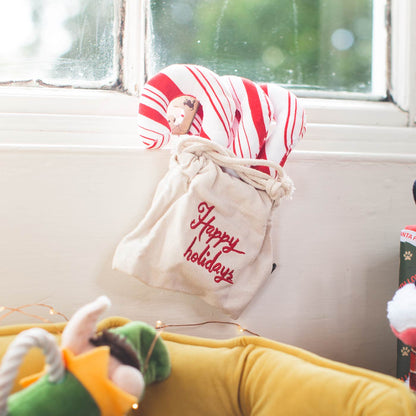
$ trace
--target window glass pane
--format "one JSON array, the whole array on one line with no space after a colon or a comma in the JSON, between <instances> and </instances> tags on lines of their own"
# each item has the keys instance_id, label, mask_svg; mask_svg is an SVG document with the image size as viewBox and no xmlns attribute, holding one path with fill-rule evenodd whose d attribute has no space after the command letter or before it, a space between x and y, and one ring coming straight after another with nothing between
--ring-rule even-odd
<instances>
[{"instance_id":1,"label":"window glass pane","mask_svg":"<svg viewBox=\"0 0 416 416\"><path fill-rule=\"evenodd\" d=\"M45 82L73 84L100 80L104 82L114 81L115 77L114 52L114 0L14 0L0 2L0 81L41 80Z\"/></svg>"},{"instance_id":2,"label":"window glass pane","mask_svg":"<svg viewBox=\"0 0 416 416\"><path fill-rule=\"evenodd\" d=\"M166 1L151 0L151 20L153 32L152 49L153 73L172 63L191 63L204 65L220 74L235 74L258 81L275 82L309 90L344 91L367 93L372 91L373 6L371 0L175 0Z\"/></svg>"}]
</instances>

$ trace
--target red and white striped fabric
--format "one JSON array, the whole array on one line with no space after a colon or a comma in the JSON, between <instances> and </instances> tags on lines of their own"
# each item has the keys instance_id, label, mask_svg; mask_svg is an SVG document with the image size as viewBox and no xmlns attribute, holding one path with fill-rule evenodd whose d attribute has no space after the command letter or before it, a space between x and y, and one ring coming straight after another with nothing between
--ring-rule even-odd
<instances>
[{"instance_id":1,"label":"red and white striped fabric","mask_svg":"<svg viewBox=\"0 0 416 416\"><path fill-rule=\"evenodd\" d=\"M223 76L221 80L225 80L236 105L236 111L233 123L232 139L230 149L239 157L256 159L267 138L273 120L272 105L268 97L257 84L247 79L235 76Z\"/></svg>"},{"instance_id":2,"label":"red and white striped fabric","mask_svg":"<svg viewBox=\"0 0 416 416\"><path fill-rule=\"evenodd\" d=\"M304 109L295 95L289 91L275 84L262 84L260 88L267 94L271 101L274 109L274 118L275 124L271 130L263 148L261 150L259 157L263 159L272 160L277 162L282 166L284 165L288 156L293 148L304 135L306 130L306 121Z\"/></svg>"},{"instance_id":3,"label":"red and white striped fabric","mask_svg":"<svg viewBox=\"0 0 416 416\"><path fill-rule=\"evenodd\" d=\"M234 76L219 76L207 68L195 65L173 65L164 69L148 81L144 87L140 98L138 123L139 127L139 138L147 148L154 149L166 146L172 136L167 119L167 110L170 102L177 97L186 95L195 97L199 101L200 106L193 121L188 134L204 137L232 150L239 157L271 160L283 166L290 152L305 132L305 121L304 110L294 94L274 84L258 85L247 79Z\"/></svg>"},{"instance_id":4,"label":"red and white striped fabric","mask_svg":"<svg viewBox=\"0 0 416 416\"><path fill-rule=\"evenodd\" d=\"M184 95L190 95L196 98L200 103L200 108L191 126L189 133L213 140L228 148L232 135L232 124L236 110L234 101L220 77L206 68L194 65L172 65L163 70L147 82L141 95L139 107L139 137L147 148L159 148L167 144L170 139L170 130L167 118L167 109L169 104L174 98Z\"/></svg>"}]
</instances>

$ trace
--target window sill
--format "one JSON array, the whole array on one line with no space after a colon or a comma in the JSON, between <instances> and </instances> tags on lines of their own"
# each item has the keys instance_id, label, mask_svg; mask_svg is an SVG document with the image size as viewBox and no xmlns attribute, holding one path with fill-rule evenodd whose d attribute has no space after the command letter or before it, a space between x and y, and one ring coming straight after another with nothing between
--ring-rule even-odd
<instances>
[{"instance_id":1,"label":"window sill","mask_svg":"<svg viewBox=\"0 0 416 416\"><path fill-rule=\"evenodd\" d=\"M44 88L46 89L2 87L0 91L0 146L4 149L12 146L32 148L47 146L67 148L71 147L131 150L143 148L137 141L136 126L138 98L117 92ZM333 152L379 154L416 154L416 128L408 128L408 115L392 103L360 101L306 98L302 100L306 110L308 125L307 134L297 148L298 153L316 152L327 153Z\"/></svg>"},{"instance_id":2,"label":"window sill","mask_svg":"<svg viewBox=\"0 0 416 416\"><path fill-rule=\"evenodd\" d=\"M395 104L388 102L381 102L354 100L320 99L311 98L307 98L302 100L305 107L308 121L317 124L359 125L370 126L404 127L408 125L408 113L399 109Z\"/></svg>"}]
</instances>

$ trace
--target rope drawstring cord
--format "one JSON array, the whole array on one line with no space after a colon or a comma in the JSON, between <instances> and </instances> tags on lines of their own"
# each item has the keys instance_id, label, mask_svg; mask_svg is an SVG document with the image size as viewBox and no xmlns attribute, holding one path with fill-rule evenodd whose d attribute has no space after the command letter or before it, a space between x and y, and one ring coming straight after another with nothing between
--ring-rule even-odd
<instances>
[{"instance_id":1,"label":"rope drawstring cord","mask_svg":"<svg viewBox=\"0 0 416 416\"><path fill-rule=\"evenodd\" d=\"M287 175L281 166L274 162L261 159L256 159L240 158L235 155L229 150L222 146L206 139L192 136L185 136L178 144L176 153L179 154L183 152L191 153L197 156L204 156L210 159L218 165L232 170L245 182L257 189L265 191L272 200L279 201L281 198L291 196L294 190L294 186L292 181ZM277 176L273 177L263 172L253 168L255 166L265 166L270 168L275 171Z\"/></svg>"}]
</instances>

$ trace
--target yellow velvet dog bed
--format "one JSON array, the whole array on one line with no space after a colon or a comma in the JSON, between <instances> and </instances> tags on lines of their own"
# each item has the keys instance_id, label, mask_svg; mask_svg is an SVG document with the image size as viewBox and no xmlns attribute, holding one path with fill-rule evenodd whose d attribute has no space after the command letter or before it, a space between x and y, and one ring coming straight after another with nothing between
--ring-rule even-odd
<instances>
[{"instance_id":1,"label":"yellow velvet dog bed","mask_svg":"<svg viewBox=\"0 0 416 416\"><path fill-rule=\"evenodd\" d=\"M293 415L300 416L416 416L416 398L402 382L392 377L325 359L303 350L258 337L241 337L228 340L215 340L192 337L163 332L162 336L168 348L172 363L172 375L163 382L148 387L137 414L145 416L289 416ZM0 358L16 334L27 328L35 326L44 328L59 336L65 324L47 324L43 325L25 325L0 327ZM19 372L19 378L40 371L44 364L42 353L34 348L26 357ZM100 330L125 324L129 320L122 318L107 318L99 326Z\"/></svg>"}]
</instances>

